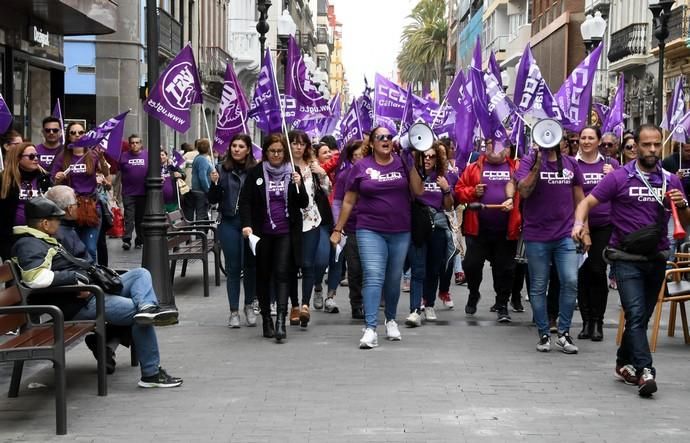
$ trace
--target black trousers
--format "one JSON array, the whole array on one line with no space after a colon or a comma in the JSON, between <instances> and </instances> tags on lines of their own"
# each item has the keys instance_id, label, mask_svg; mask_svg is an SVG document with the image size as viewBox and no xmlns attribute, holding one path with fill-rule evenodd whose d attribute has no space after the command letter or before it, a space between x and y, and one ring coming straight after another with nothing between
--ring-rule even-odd
<instances>
[{"instance_id":1,"label":"black trousers","mask_svg":"<svg viewBox=\"0 0 690 443\"><path fill-rule=\"evenodd\" d=\"M607 265L604 261L602 255L603 251L607 245L613 228L609 225L601 227L590 227L590 235L592 242L587 258L578 273L578 305L583 321L602 321L606 310L608 295L608 284L606 272Z\"/></svg>"},{"instance_id":2,"label":"black trousers","mask_svg":"<svg viewBox=\"0 0 690 443\"><path fill-rule=\"evenodd\" d=\"M270 313L271 291L271 281L274 280L275 296L277 305L286 309L288 297L290 291L291 277L295 272L292 248L289 234L281 235L271 235L263 234L257 245L257 256L256 285L257 295L262 313Z\"/></svg>"},{"instance_id":3,"label":"black trousers","mask_svg":"<svg viewBox=\"0 0 690 443\"><path fill-rule=\"evenodd\" d=\"M142 223L146 205L146 196L123 196L125 227L124 237L122 238L123 242L131 242L132 234L136 229L136 235L135 244L143 245L143 230L141 226Z\"/></svg>"},{"instance_id":4,"label":"black trousers","mask_svg":"<svg viewBox=\"0 0 690 443\"><path fill-rule=\"evenodd\" d=\"M480 297L479 288L482 281L484 264L487 260L491 263L494 290L496 294L496 303L502 306L506 306L511 295L513 283L513 277L516 263L514 259L517 247L517 240L506 240L505 235L484 233L477 236L466 236L467 251L463 262L463 266L469 291L468 304L475 306Z\"/></svg>"},{"instance_id":5,"label":"black trousers","mask_svg":"<svg viewBox=\"0 0 690 443\"><path fill-rule=\"evenodd\" d=\"M359 308L363 307L362 291L363 279L362 268L360 260L356 236L357 235L353 232L348 235L344 249L341 254L344 254L345 260L347 264L347 269L349 296L351 306Z\"/></svg>"}]
</instances>

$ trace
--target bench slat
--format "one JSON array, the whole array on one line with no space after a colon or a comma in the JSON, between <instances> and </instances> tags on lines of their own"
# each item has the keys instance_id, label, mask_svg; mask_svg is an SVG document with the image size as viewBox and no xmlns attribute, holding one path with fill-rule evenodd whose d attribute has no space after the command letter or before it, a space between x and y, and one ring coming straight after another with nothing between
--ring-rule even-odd
<instances>
[{"instance_id":1,"label":"bench slat","mask_svg":"<svg viewBox=\"0 0 690 443\"><path fill-rule=\"evenodd\" d=\"M47 324L34 327L0 345L0 349L13 349L29 347L53 346L54 340L53 328L52 324ZM69 345L81 337L87 334L95 329L95 322L75 322L71 323L66 323L64 329L64 341L65 345Z\"/></svg>"}]
</instances>

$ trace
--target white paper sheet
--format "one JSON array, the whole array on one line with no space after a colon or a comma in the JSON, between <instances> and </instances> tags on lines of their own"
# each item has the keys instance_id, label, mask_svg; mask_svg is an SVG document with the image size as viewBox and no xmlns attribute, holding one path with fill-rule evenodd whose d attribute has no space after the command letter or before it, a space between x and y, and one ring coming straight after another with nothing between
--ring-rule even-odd
<instances>
[{"instance_id":1,"label":"white paper sheet","mask_svg":"<svg viewBox=\"0 0 690 443\"><path fill-rule=\"evenodd\" d=\"M341 253L344 249L347 238L347 236L341 234L341 238L340 242L336 245L335 252L335 261L339 263L339 258Z\"/></svg>"},{"instance_id":2,"label":"white paper sheet","mask_svg":"<svg viewBox=\"0 0 690 443\"><path fill-rule=\"evenodd\" d=\"M248 238L249 242L249 245L252 253L256 256L256 246L259 241L260 241L260 237L257 236L253 234L250 234Z\"/></svg>"},{"instance_id":3,"label":"white paper sheet","mask_svg":"<svg viewBox=\"0 0 690 443\"><path fill-rule=\"evenodd\" d=\"M578 269L581 268L584 263L588 257L588 252L584 252L583 254L578 254Z\"/></svg>"}]
</instances>

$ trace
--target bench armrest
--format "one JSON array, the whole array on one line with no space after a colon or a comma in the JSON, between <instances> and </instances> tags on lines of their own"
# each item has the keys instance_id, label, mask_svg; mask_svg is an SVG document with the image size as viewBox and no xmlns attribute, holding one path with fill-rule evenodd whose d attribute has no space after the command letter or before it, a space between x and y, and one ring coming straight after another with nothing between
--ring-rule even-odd
<instances>
[{"instance_id":1,"label":"bench armrest","mask_svg":"<svg viewBox=\"0 0 690 443\"><path fill-rule=\"evenodd\" d=\"M202 242L202 246L205 251L208 245L208 237L206 233L199 231L171 231L173 232L167 231L166 235L169 239L175 237L186 236L190 236L195 235L200 237Z\"/></svg>"},{"instance_id":2,"label":"bench armrest","mask_svg":"<svg viewBox=\"0 0 690 443\"><path fill-rule=\"evenodd\" d=\"M29 314L47 314L51 316L53 325L53 331L55 343L60 343L64 341L64 314L57 306L51 305L20 305L18 306L12 306L0 307L0 314L20 314L24 313Z\"/></svg>"}]
</instances>

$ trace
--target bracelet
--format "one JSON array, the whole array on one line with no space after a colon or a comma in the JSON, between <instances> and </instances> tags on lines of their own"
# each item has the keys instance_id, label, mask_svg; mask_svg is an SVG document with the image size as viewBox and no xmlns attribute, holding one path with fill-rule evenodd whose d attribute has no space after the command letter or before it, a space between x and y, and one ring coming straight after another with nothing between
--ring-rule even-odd
<instances>
[{"instance_id":1,"label":"bracelet","mask_svg":"<svg viewBox=\"0 0 690 443\"><path fill-rule=\"evenodd\" d=\"M585 225L584 222L575 221L574 223L574 227L583 226Z\"/></svg>"},{"instance_id":2,"label":"bracelet","mask_svg":"<svg viewBox=\"0 0 690 443\"><path fill-rule=\"evenodd\" d=\"M337 232L342 234L342 230L340 229L335 228L331 231L333 232Z\"/></svg>"},{"instance_id":3,"label":"bracelet","mask_svg":"<svg viewBox=\"0 0 690 443\"><path fill-rule=\"evenodd\" d=\"M680 209L684 209L688 207L688 201L684 199L682 202L682 205L680 205L676 204L676 208Z\"/></svg>"},{"instance_id":4,"label":"bracelet","mask_svg":"<svg viewBox=\"0 0 690 443\"><path fill-rule=\"evenodd\" d=\"M444 195L448 195L451 194L451 190L449 189L447 190L442 190L442 194Z\"/></svg>"}]
</instances>

